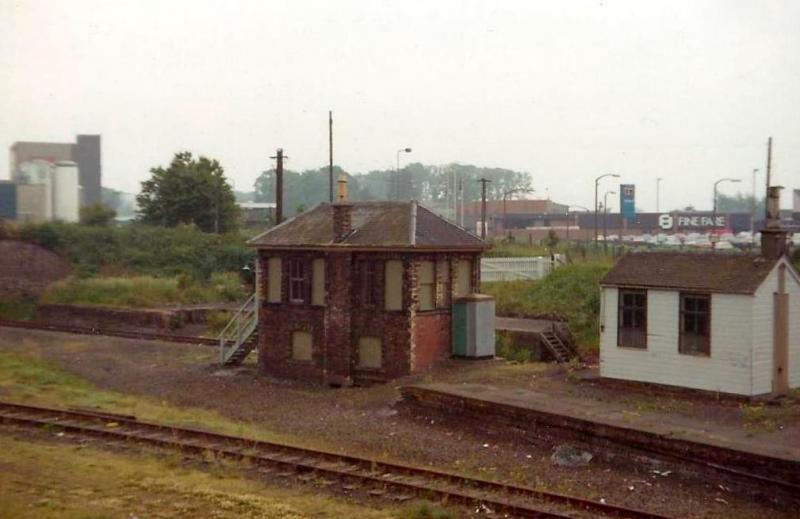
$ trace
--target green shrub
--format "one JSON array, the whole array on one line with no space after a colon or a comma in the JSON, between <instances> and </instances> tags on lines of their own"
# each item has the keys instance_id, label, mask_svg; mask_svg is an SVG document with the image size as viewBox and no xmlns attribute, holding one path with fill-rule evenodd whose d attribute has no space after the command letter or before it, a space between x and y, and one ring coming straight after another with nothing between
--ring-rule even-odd
<instances>
[{"instance_id":1,"label":"green shrub","mask_svg":"<svg viewBox=\"0 0 800 519\"><path fill-rule=\"evenodd\" d=\"M566 319L579 344L589 346L596 346L598 342L598 321L600 305L599 292L599 281L611 266L610 261L594 261L590 262L570 264L559 268L545 278L539 281L523 281L484 283L481 291L495 297L498 314L557 315Z\"/></svg>"},{"instance_id":2,"label":"green shrub","mask_svg":"<svg viewBox=\"0 0 800 519\"><path fill-rule=\"evenodd\" d=\"M74 266L79 276L141 274L162 277L184 274L198 280L209 280L214 273L240 271L243 266L253 262L254 252L245 245L245 236L237 233L222 235L204 233L189 225L169 228L133 224L116 227L73 224L58 222L50 222L39 224L25 224L16 228L4 228L3 235L38 244L66 256Z\"/></svg>"},{"instance_id":3,"label":"green shrub","mask_svg":"<svg viewBox=\"0 0 800 519\"><path fill-rule=\"evenodd\" d=\"M509 361L513 361L522 363L529 362L532 357L532 353L530 347L522 346L515 343L511 334L507 332L499 331L496 334L496 355Z\"/></svg>"},{"instance_id":4,"label":"green shrub","mask_svg":"<svg viewBox=\"0 0 800 519\"><path fill-rule=\"evenodd\" d=\"M81 278L73 277L53 283L42 296L41 302L47 304L71 304L118 307L149 308L168 305L236 301L244 298L245 294L238 282L237 274L228 274L217 274L214 278L216 282L199 282L177 277L165 278L158 278L150 276Z\"/></svg>"},{"instance_id":5,"label":"green shrub","mask_svg":"<svg viewBox=\"0 0 800 519\"><path fill-rule=\"evenodd\" d=\"M232 312L226 311L210 311L207 316L207 322L206 333L208 336L217 337L228 324L233 316Z\"/></svg>"},{"instance_id":6,"label":"green shrub","mask_svg":"<svg viewBox=\"0 0 800 519\"><path fill-rule=\"evenodd\" d=\"M35 317L36 309L35 300L29 297L22 296L10 297L0 298L0 319L15 320L30 320Z\"/></svg>"}]
</instances>

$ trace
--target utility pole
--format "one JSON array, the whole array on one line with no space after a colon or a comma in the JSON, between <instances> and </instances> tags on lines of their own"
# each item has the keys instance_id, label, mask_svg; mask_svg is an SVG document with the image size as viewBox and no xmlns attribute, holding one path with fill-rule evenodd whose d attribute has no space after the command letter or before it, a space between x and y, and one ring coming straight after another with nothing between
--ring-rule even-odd
<instances>
[{"instance_id":1,"label":"utility pole","mask_svg":"<svg viewBox=\"0 0 800 519\"><path fill-rule=\"evenodd\" d=\"M284 156L283 148L277 148L276 156L270 157L277 160L276 171L276 180L275 201L276 205L275 220L275 225L281 224L283 217L283 161L289 157Z\"/></svg>"},{"instance_id":2,"label":"utility pole","mask_svg":"<svg viewBox=\"0 0 800 519\"><path fill-rule=\"evenodd\" d=\"M329 110L329 201L332 202L334 201L334 184L333 161L333 128L332 111Z\"/></svg>"},{"instance_id":3,"label":"utility pole","mask_svg":"<svg viewBox=\"0 0 800 519\"><path fill-rule=\"evenodd\" d=\"M484 240L486 239L486 184L492 181L483 178L479 179L482 185L482 190L481 221L481 239Z\"/></svg>"},{"instance_id":4,"label":"utility pole","mask_svg":"<svg viewBox=\"0 0 800 519\"><path fill-rule=\"evenodd\" d=\"M759 169L754 167L752 174L752 190L751 213L750 223L751 241L751 248L755 246L755 222L757 201L756 194L756 176Z\"/></svg>"},{"instance_id":5,"label":"utility pole","mask_svg":"<svg viewBox=\"0 0 800 519\"><path fill-rule=\"evenodd\" d=\"M660 213L660 184L662 180L662 177L658 177L656 180L656 213Z\"/></svg>"},{"instance_id":6,"label":"utility pole","mask_svg":"<svg viewBox=\"0 0 800 519\"><path fill-rule=\"evenodd\" d=\"M765 208L765 221L769 216L768 201L769 195L769 191L771 183L771 161L772 141L772 137L768 137L768 147L766 171L766 185Z\"/></svg>"}]
</instances>

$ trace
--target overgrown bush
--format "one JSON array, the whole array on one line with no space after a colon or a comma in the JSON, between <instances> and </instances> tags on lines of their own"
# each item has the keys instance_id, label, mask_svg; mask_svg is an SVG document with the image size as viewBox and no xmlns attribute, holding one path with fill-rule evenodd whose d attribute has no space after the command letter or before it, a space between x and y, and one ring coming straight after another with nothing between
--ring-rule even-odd
<instances>
[{"instance_id":1,"label":"overgrown bush","mask_svg":"<svg viewBox=\"0 0 800 519\"><path fill-rule=\"evenodd\" d=\"M192 304L214 302L227 302L240 300L246 297L236 274L215 274L210 282L202 282L175 277L167 278L156 278L151 276L78 278L74 277L51 284L41 298L41 302L47 304L70 304L142 308L181 304Z\"/></svg>"},{"instance_id":2,"label":"overgrown bush","mask_svg":"<svg viewBox=\"0 0 800 519\"><path fill-rule=\"evenodd\" d=\"M212 311L208 313L207 318L206 334L209 336L217 337L228 324L233 316L231 312L222 310L224 311Z\"/></svg>"},{"instance_id":3,"label":"overgrown bush","mask_svg":"<svg viewBox=\"0 0 800 519\"><path fill-rule=\"evenodd\" d=\"M523 281L483 283L481 291L495 297L498 314L520 314L537 315L556 314L566 319L571 330L575 335L580 345L596 347L598 340L598 321L600 305L599 292L599 281L611 266L610 261L594 261L590 262L570 264L559 268L545 278L539 281Z\"/></svg>"},{"instance_id":4,"label":"overgrown bush","mask_svg":"<svg viewBox=\"0 0 800 519\"><path fill-rule=\"evenodd\" d=\"M214 273L239 272L245 264L252 263L255 253L245 245L245 238L237 233L222 235L204 233L191 226L181 226L174 228L164 228L134 224L117 227L93 226L55 222L38 224L25 224L16 228L6 227L2 233L8 237L35 243L64 255L74 264L78 277L86 277L99 274L110 275L121 275L140 274L161 277L183 274L199 280L209 280Z\"/></svg>"}]
</instances>

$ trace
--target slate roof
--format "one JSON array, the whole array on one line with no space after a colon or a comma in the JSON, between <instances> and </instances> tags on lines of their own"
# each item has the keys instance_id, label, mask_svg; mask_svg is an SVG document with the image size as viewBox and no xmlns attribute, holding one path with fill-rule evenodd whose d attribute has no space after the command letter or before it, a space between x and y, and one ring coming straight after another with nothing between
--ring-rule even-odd
<instances>
[{"instance_id":1,"label":"slate roof","mask_svg":"<svg viewBox=\"0 0 800 519\"><path fill-rule=\"evenodd\" d=\"M779 260L768 260L760 256L738 254L708 253L639 252L625 254L601 280L601 285L610 286L652 288L742 294L753 294Z\"/></svg>"},{"instance_id":2,"label":"slate roof","mask_svg":"<svg viewBox=\"0 0 800 519\"><path fill-rule=\"evenodd\" d=\"M447 221L416 202L348 202L352 207L352 232L341 242L335 243L333 229L333 206L329 203L323 203L272 228L250 240L248 244L257 248L309 247L394 248L414 248L431 249L450 248L474 250L484 249L488 246L476 236Z\"/></svg>"}]
</instances>

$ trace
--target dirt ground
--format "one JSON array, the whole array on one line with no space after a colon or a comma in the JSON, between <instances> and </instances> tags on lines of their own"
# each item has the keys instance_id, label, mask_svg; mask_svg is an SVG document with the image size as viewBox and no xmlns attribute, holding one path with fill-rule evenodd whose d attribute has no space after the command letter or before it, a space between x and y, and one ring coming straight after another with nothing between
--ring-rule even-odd
<instances>
[{"instance_id":1,"label":"dirt ground","mask_svg":"<svg viewBox=\"0 0 800 519\"><path fill-rule=\"evenodd\" d=\"M797 405L776 414L770 409L748 413L735 404L622 392L595 382L581 381L557 367L540 364L514 365L501 361L451 362L433 373L368 388L332 389L271 379L258 375L252 362L236 370L220 370L213 364L217 352L209 347L62 334L0 328L0 351L23 353L48 359L100 388L155 399L175 406L211 409L231 419L257 425L305 445L495 478L679 517L795 517L796 505L768 492L752 491L665 462L619 452L595 452L590 464L575 469L556 466L550 458L559 439L543 437L541 441L527 442L432 417L400 415L393 406L399 397L398 388L408 383L437 381L483 383L547 392L554 398L567 396L591 399L599 405L619 406L640 413L660 413L664 421L702 417L710 421L741 428L753 437L798 433ZM761 411L768 419L752 418Z\"/></svg>"}]
</instances>

